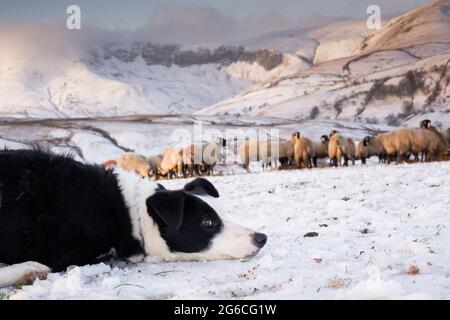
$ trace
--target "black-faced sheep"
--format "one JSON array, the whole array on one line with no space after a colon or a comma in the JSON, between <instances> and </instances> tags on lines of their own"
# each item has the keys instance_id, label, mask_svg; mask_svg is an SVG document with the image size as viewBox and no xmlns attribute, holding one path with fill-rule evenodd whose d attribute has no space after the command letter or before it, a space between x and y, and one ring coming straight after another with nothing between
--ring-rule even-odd
<instances>
[{"instance_id":1,"label":"black-faced sheep","mask_svg":"<svg viewBox=\"0 0 450 320\"><path fill-rule=\"evenodd\" d=\"M421 121L420 122L420 128L426 129L431 127L431 120L426 119Z\"/></svg>"},{"instance_id":2,"label":"black-faced sheep","mask_svg":"<svg viewBox=\"0 0 450 320\"><path fill-rule=\"evenodd\" d=\"M281 166L286 167L292 164L294 157L294 147L290 141L280 141L279 144L279 161L281 165Z\"/></svg>"},{"instance_id":3,"label":"black-faced sheep","mask_svg":"<svg viewBox=\"0 0 450 320\"><path fill-rule=\"evenodd\" d=\"M314 167L317 167L317 161L318 159L322 159L328 157L328 149L329 137L326 135L322 135L320 141L317 141L313 142L313 146L314 150L313 155L313 163Z\"/></svg>"},{"instance_id":4,"label":"black-faced sheep","mask_svg":"<svg viewBox=\"0 0 450 320\"><path fill-rule=\"evenodd\" d=\"M422 139L425 140L426 146L426 151L422 155L422 161L427 160L435 160L442 156L444 156L448 154L450 142L449 137L450 129L444 127L440 132L436 127L431 125L431 121L427 119L420 121L420 127L426 130L425 133L421 133L421 135L426 137Z\"/></svg>"},{"instance_id":5,"label":"black-faced sheep","mask_svg":"<svg viewBox=\"0 0 450 320\"><path fill-rule=\"evenodd\" d=\"M410 154L413 154L418 161L418 154L422 154L422 160L429 159L429 154L435 156L441 153L445 146L437 133L429 129L417 128L413 129L407 128L402 128L391 132L383 133L369 139L367 143L377 149L381 145L384 150L388 165L394 158L398 164L408 159Z\"/></svg>"},{"instance_id":6,"label":"black-faced sheep","mask_svg":"<svg viewBox=\"0 0 450 320\"><path fill-rule=\"evenodd\" d=\"M211 142L207 144L203 144L203 164L199 166L199 169L202 174L213 175L215 165L224 161L225 157L225 153L224 149L227 145L226 139L218 137Z\"/></svg>"},{"instance_id":7,"label":"black-faced sheep","mask_svg":"<svg viewBox=\"0 0 450 320\"><path fill-rule=\"evenodd\" d=\"M337 166L341 164L341 159L344 158L344 165L348 167L348 159L354 159L354 150L353 151L353 157L352 154L352 148L349 144L348 140L343 136L339 133L334 130L329 134L328 152L328 156L330 160L330 165ZM354 149L354 145L353 148Z\"/></svg>"},{"instance_id":8,"label":"black-faced sheep","mask_svg":"<svg viewBox=\"0 0 450 320\"><path fill-rule=\"evenodd\" d=\"M186 173L184 174L192 177L194 174L198 175L200 174L199 169L199 165L204 163L203 162L203 146L201 145L192 144L182 149L184 150L183 151L183 161L184 167L183 171Z\"/></svg>"},{"instance_id":9,"label":"black-faced sheep","mask_svg":"<svg viewBox=\"0 0 450 320\"><path fill-rule=\"evenodd\" d=\"M367 136L363 138L362 145L361 143L359 149L361 160L364 164L365 163L367 158L369 158L374 155L378 156L379 162L384 162L386 157L386 152L380 138L383 134L379 134L375 136ZM364 156L364 160L363 162L363 158Z\"/></svg>"},{"instance_id":10,"label":"black-faced sheep","mask_svg":"<svg viewBox=\"0 0 450 320\"><path fill-rule=\"evenodd\" d=\"M158 173L158 167L160 166L163 156L164 155L152 155L154 156L149 156L146 158L146 162L149 164L150 168L149 173L150 177L152 177L156 178L156 177Z\"/></svg>"}]
</instances>

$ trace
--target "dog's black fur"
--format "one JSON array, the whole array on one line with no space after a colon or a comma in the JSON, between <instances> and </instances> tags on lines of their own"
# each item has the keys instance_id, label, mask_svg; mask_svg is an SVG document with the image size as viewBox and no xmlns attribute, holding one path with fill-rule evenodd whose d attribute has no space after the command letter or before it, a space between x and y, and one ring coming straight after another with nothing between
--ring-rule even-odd
<instances>
[{"instance_id":1,"label":"dog's black fur","mask_svg":"<svg viewBox=\"0 0 450 320\"><path fill-rule=\"evenodd\" d=\"M129 211L114 171L100 166L82 164L68 156L52 154L38 150L2 150L0 154L0 263L13 264L28 261L35 261L47 265L55 271L61 271L71 265L84 265L98 262L114 249L118 259L123 259L144 253L143 243L132 236L132 224ZM162 236L171 250L185 252L196 252L207 248L211 240L221 227L221 220L213 209L193 194L206 194L215 197L219 196L217 190L206 179L197 179L187 185L184 190L167 191L160 185L155 188L155 193L147 198L147 211L157 224Z\"/></svg>"}]
</instances>

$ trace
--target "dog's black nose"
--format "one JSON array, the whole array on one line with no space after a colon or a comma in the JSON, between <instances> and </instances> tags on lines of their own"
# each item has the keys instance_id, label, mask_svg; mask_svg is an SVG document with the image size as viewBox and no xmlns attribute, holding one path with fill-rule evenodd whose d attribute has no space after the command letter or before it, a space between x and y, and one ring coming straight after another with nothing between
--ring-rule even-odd
<instances>
[{"instance_id":1,"label":"dog's black nose","mask_svg":"<svg viewBox=\"0 0 450 320\"><path fill-rule=\"evenodd\" d=\"M261 233L255 233L253 236L253 243L259 248L263 248L267 241L267 236L265 234Z\"/></svg>"}]
</instances>

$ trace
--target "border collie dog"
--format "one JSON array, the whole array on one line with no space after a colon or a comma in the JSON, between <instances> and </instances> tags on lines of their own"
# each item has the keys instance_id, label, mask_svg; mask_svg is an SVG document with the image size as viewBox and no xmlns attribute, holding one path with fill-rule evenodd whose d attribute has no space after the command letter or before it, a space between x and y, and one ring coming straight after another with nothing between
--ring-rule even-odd
<instances>
[{"instance_id":1,"label":"border collie dog","mask_svg":"<svg viewBox=\"0 0 450 320\"><path fill-rule=\"evenodd\" d=\"M38 150L2 150L0 154L0 263L8 265L0 269L0 287L27 282L37 277L45 277L51 269L56 272L62 271L71 265L93 264L112 258L128 260L132 262L142 261L145 256L157 256L167 261L194 260L237 259L255 255L266 244L267 236L251 230L222 220L208 201L211 197L218 198L220 194L209 181L199 178L185 185L182 190L167 190L162 186L125 171L84 164L64 155L56 155Z\"/></svg>"}]
</instances>

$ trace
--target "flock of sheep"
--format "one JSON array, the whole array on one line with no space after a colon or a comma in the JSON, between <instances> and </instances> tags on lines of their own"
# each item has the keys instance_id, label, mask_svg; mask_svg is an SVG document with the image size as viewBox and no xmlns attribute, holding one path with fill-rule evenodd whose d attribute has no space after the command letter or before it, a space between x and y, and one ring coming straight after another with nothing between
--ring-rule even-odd
<instances>
[{"instance_id":1,"label":"flock of sheep","mask_svg":"<svg viewBox=\"0 0 450 320\"><path fill-rule=\"evenodd\" d=\"M431 120L422 120L419 128L403 128L393 131L366 137L357 143L350 137L346 137L336 130L331 131L328 135L323 135L319 141L312 141L298 132L293 133L290 140L271 141L251 140L247 139L237 148L233 152L238 155L244 168L248 171L250 162L255 161L261 161L263 169L272 168L308 168L317 167L317 160L328 158L330 166L347 165L350 160L353 164L359 159L363 165L367 159L376 155L380 161L388 164L393 161L397 163L410 160L413 155L413 161L425 161L448 160L450 155L450 127L439 130L431 125ZM222 138L217 138L210 143L192 144L184 148L175 147L166 149L162 155L151 156L146 158L136 153L125 153L116 160L110 160L104 163L105 166L116 166L129 171L134 171L143 177L147 177L155 180L163 178L184 177L198 175L212 175L214 166L219 163L223 163L226 140Z\"/></svg>"}]
</instances>

